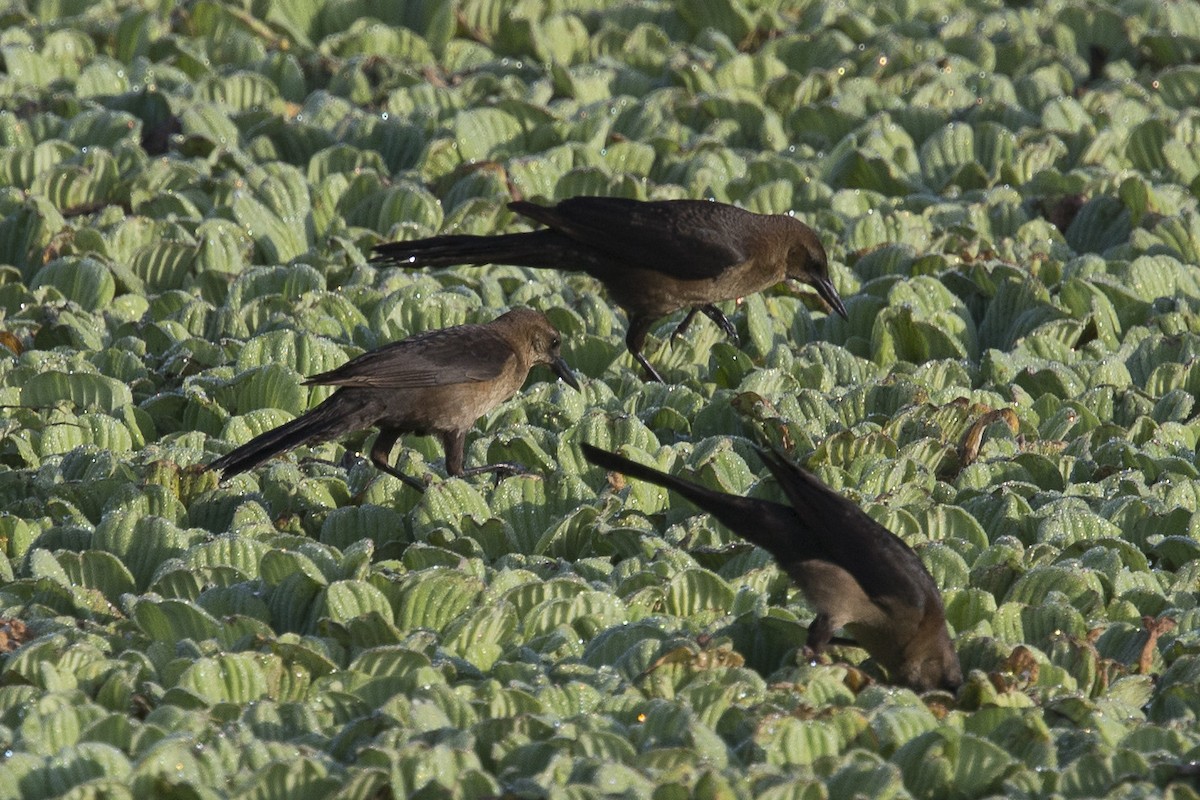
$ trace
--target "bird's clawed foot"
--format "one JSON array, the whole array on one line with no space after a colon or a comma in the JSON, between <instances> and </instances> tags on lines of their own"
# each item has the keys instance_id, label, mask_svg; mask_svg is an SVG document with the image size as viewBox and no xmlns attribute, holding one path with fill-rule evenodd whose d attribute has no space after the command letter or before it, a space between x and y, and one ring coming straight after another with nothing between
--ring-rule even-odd
<instances>
[{"instance_id":1,"label":"bird's clawed foot","mask_svg":"<svg viewBox=\"0 0 1200 800\"><path fill-rule=\"evenodd\" d=\"M424 492L430 481L428 474L422 479L415 478L400 472L398 468L394 467L385 460L377 460L372 453L372 458L366 459L377 469L382 472L398 479L419 492ZM354 466L355 462L363 460L362 456L348 450L336 465L348 471Z\"/></svg>"},{"instance_id":2,"label":"bird's clawed foot","mask_svg":"<svg viewBox=\"0 0 1200 800\"><path fill-rule=\"evenodd\" d=\"M822 655L822 651L814 649L807 645L804 645L800 650L799 660L804 663L809 664L817 664L820 660Z\"/></svg>"},{"instance_id":3,"label":"bird's clawed foot","mask_svg":"<svg viewBox=\"0 0 1200 800\"><path fill-rule=\"evenodd\" d=\"M684 318L675 329L671 335L672 344L687 331L692 321L698 312L702 312L718 325L736 346L739 341L739 337L734 326L721 310L712 303L700 306L692 306Z\"/></svg>"},{"instance_id":4,"label":"bird's clawed foot","mask_svg":"<svg viewBox=\"0 0 1200 800\"><path fill-rule=\"evenodd\" d=\"M429 475L422 479L415 478L401 472L397 469L388 465L375 464L380 470L396 478L417 491L423 494L430 482Z\"/></svg>"},{"instance_id":5,"label":"bird's clawed foot","mask_svg":"<svg viewBox=\"0 0 1200 800\"><path fill-rule=\"evenodd\" d=\"M739 337L734 326L726 316L714 304L709 304L699 307L712 321L718 325L735 346L739 344Z\"/></svg>"},{"instance_id":6,"label":"bird's clawed foot","mask_svg":"<svg viewBox=\"0 0 1200 800\"><path fill-rule=\"evenodd\" d=\"M495 475L497 485L503 477L515 475L538 475L535 472L519 464L508 462L491 464L462 470L458 475L453 475L449 477L464 477L480 474L491 473ZM432 476L427 474L422 478L417 478L407 475L390 465L375 464L380 470L396 478L417 491L423 493L432 482Z\"/></svg>"},{"instance_id":7,"label":"bird's clawed foot","mask_svg":"<svg viewBox=\"0 0 1200 800\"><path fill-rule=\"evenodd\" d=\"M318 464L340 468L348 470L359 457L348 450L347 454L341 459L337 461L311 456L302 457L298 459L298 463L303 464Z\"/></svg>"},{"instance_id":8,"label":"bird's clawed foot","mask_svg":"<svg viewBox=\"0 0 1200 800\"><path fill-rule=\"evenodd\" d=\"M499 463L483 465L462 470L459 478L477 474L494 473L496 486L503 477L518 475L537 475L537 473L522 465L512 462L503 462Z\"/></svg>"},{"instance_id":9,"label":"bird's clawed foot","mask_svg":"<svg viewBox=\"0 0 1200 800\"><path fill-rule=\"evenodd\" d=\"M645 373L645 380L654 382L665 383L664 379L658 372L640 352L633 352L634 358L643 369Z\"/></svg>"},{"instance_id":10,"label":"bird's clawed foot","mask_svg":"<svg viewBox=\"0 0 1200 800\"><path fill-rule=\"evenodd\" d=\"M692 306L688 311L684 318L674 330L671 335L671 340L672 344L684 334L688 329L693 319L700 310L700 306Z\"/></svg>"},{"instance_id":11,"label":"bird's clawed foot","mask_svg":"<svg viewBox=\"0 0 1200 800\"><path fill-rule=\"evenodd\" d=\"M802 654L806 661L812 661L818 658L824 651L833 637L834 630L828 614L819 613L810 624L807 631L806 643L802 650Z\"/></svg>"}]
</instances>

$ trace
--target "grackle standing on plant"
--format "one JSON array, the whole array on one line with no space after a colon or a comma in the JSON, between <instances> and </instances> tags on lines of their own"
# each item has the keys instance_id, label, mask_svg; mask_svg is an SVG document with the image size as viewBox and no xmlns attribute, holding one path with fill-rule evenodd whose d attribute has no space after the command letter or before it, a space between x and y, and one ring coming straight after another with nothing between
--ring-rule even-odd
<instances>
[{"instance_id":1,"label":"grackle standing on plant","mask_svg":"<svg viewBox=\"0 0 1200 800\"><path fill-rule=\"evenodd\" d=\"M341 387L320 405L297 418L259 436L207 465L227 477L244 472L272 457L306 443L326 441L373 425L380 428L369 455L373 465L420 491L425 485L388 464L389 452L402 434L440 435L445 450L447 474L454 476L491 472L522 472L516 464L495 464L463 469L465 436L476 420L519 391L533 365L547 364L574 389L580 386L559 353L560 335L544 315L528 308L515 308L487 324L463 325L422 333L363 354L333 370L308 378L304 385L335 385Z\"/></svg>"},{"instance_id":2,"label":"grackle standing on plant","mask_svg":"<svg viewBox=\"0 0 1200 800\"><path fill-rule=\"evenodd\" d=\"M714 303L761 291L788 278L810 284L831 308L845 318L846 310L830 279L826 253L814 230L791 216L758 214L724 203L695 200L640 201L631 199L579 196L548 207L521 200L507 204L514 211L548 227L536 231L489 236L449 235L377 245L372 260L414 267L499 264L582 271L603 282L612 300L629 315L626 346L651 380L663 380L641 352L651 325L657 320L680 309L689 309L673 335L683 334L698 311L710 317L728 336L735 337L734 327Z\"/></svg>"},{"instance_id":3,"label":"grackle standing on plant","mask_svg":"<svg viewBox=\"0 0 1200 800\"><path fill-rule=\"evenodd\" d=\"M585 443L582 447L585 458L599 466L674 490L747 540L769 552L798 585L818 613L809 628L807 647L816 656L830 643L834 631L844 627L868 653L885 668L893 680L918 690L955 689L963 682L960 664L948 635L943 604L934 580L910 547L852 503L823 484L816 477L774 452L759 452L786 495L791 505L723 493L683 480Z\"/></svg>"}]
</instances>

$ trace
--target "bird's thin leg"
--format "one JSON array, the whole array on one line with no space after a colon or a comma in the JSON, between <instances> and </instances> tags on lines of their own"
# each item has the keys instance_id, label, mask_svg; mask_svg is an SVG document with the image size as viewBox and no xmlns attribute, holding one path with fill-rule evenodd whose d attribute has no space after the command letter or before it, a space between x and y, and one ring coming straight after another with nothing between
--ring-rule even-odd
<instances>
[{"instance_id":1,"label":"bird's thin leg","mask_svg":"<svg viewBox=\"0 0 1200 800\"><path fill-rule=\"evenodd\" d=\"M646 380L662 383L665 383L665 381L655 368L649 362L642 353L638 352L633 353L634 358L642 367L645 372L645 376Z\"/></svg>"},{"instance_id":2,"label":"bird's thin leg","mask_svg":"<svg viewBox=\"0 0 1200 800\"><path fill-rule=\"evenodd\" d=\"M400 436L400 431L383 427L375 440L370 451L370 460L378 469L400 480L407 485L423 493L426 487L422 482L399 471L388 462L388 457L392 448Z\"/></svg>"},{"instance_id":3,"label":"bird's thin leg","mask_svg":"<svg viewBox=\"0 0 1200 800\"><path fill-rule=\"evenodd\" d=\"M829 615L821 613L816 616L807 631L807 639L804 652L806 658L814 658L822 653L832 639L833 629Z\"/></svg>"},{"instance_id":4,"label":"bird's thin leg","mask_svg":"<svg viewBox=\"0 0 1200 800\"><path fill-rule=\"evenodd\" d=\"M464 475L464 453L466 430L462 431L450 431L442 433L442 438L445 455L445 463L447 474L452 477L460 477Z\"/></svg>"},{"instance_id":5,"label":"bird's thin leg","mask_svg":"<svg viewBox=\"0 0 1200 800\"><path fill-rule=\"evenodd\" d=\"M629 326L626 337L627 348L635 359L644 369L647 380L665 383L662 377L649 362L641 352L651 323L649 319L640 318L636 316L630 319Z\"/></svg>"},{"instance_id":6,"label":"bird's thin leg","mask_svg":"<svg viewBox=\"0 0 1200 800\"><path fill-rule=\"evenodd\" d=\"M443 443L446 453L446 464L447 474L453 477L463 477L491 472L497 474L497 482L501 475L525 474L530 471L518 464L506 462L494 464L490 464L464 469L464 448L466 431L461 432L448 432L443 434Z\"/></svg>"},{"instance_id":7,"label":"bird's thin leg","mask_svg":"<svg viewBox=\"0 0 1200 800\"><path fill-rule=\"evenodd\" d=\"M696 314L701 310L699 306L692 306L689 310L685 317L674 330L671 336L672 342L683 335L689 327Z\"/></svg>"},{"instance_id":8,"label":"bird's thin leg","mask_svg":"<svg viewBox=\"0 0 1200 800\"><path fill-rule=\"evenodd\" d=\"M740 341L735 328L728 318L713 304L707 304L698 308L721 328L724 333L730 338L735 345Z\"/></svg>"},{"instance_id":9,"label":"bird's thin leg","mask_svg":"<svg viewBox=\"0 0 1200 800\"><path fill-rule=\"evenodd\" d=\"M515 475L534 474L532 471L522 465L512 462L499 462L501 463L490 464L464 469L460 475L466 476L489 473L497 473L497 481L501 475Z\"/></svg>"}]
</instances>

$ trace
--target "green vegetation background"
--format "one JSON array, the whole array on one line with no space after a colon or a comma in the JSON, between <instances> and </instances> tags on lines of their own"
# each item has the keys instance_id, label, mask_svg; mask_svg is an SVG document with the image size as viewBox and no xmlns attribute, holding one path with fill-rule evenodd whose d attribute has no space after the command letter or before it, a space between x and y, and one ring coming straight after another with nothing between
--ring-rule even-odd
<instances>
[{"instance_id":1,"label":"green vegetation background","mask_svg":"<svg viewBox=\"0 0 1200 800\"><path fill-rule=\"evenodd\" d=\"M1200 383L1200 3L1178 2L924 2L426 0L30 1L5 3L0 20L0 798L649 797L1195 797L1200 744L1200 489L1196 453ZM622 348L623 321L586 277L501 267L412 274L368 265L364 254L381 239L520 228L502 203L515 196L547 201L582 193L719 199L762 212L794 212L821 232L851 319L828 318L810 294L781 288L727 306L743 344L735 349L704 319L672 347L665 319L649 351L671 384L643 385ZM779 444L914 545L942 588L968 681L957 697L890 688L853 647L816 666L795 658L810 611L770 560L657 488L611 480L579 458L585 439L731 491L775 495L752 442ZM299 378L416 331L492 317L515 303L544 309L566 335L565 357L587 378L580 394L537 372L526 391L479 423L467 459L520 459L540 477L438 481L422 497L352 457L372 433L302 451L221 486L195 467L320 400ZM407 439L401 468L438 473L436 444Z\"/></svg>"}]
</instances>

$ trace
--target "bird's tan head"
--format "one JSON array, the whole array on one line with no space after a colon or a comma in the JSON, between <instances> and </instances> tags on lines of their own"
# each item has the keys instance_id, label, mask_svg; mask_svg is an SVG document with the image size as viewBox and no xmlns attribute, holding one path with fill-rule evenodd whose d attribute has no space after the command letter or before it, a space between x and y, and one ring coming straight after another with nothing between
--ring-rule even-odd
<instances>
[{"instance_id":1,"label":"bird's tan head","mask_svg":"<svg viewBox=\"0 0 1200 800\"><path fill-rule=\"evenodd\" d=\"M527 357L530 367L541 364L549 365L560 378L577 390L581 389L579 383L561 355L561 335L545 315L535 310L524 307L516 307L490 323L501 328L506 339L511 342L519 354Z\"/></svg>"},{"instance_id":2,"label":"bird's tan head","mask_svg":"<svg viewBox=\"0 0 1200 800\"><path fill-rule=\"evenodd\" d=\"M895 680L919 691L938 689L954 691L964 682L959 659L947 632L943 614L927 615L921 630L908 644L903 661L899 666Z\"/></svg>"},{"instance_id":3,"label":"bird's tan head","mask_svg":"<svg viewBox=\"0 0 1200 800\"><path fill-rule=\"evenodd\" d=\"M784 276L813 286L824 301L843 318L848 318L845 307L830 278L827 254L819 238L813 229L793 217L783 217L789 221L789 245Z\"/></svg>"}]
</instances>

